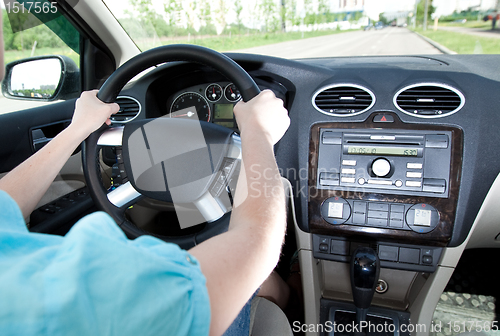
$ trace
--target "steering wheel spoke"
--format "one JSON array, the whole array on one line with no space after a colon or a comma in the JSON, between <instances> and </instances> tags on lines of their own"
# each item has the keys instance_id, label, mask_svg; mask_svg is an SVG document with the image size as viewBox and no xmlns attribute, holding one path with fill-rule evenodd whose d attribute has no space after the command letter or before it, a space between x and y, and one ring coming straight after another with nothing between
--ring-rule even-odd
<instances>
[{"instance_id":1,"label":"steering wheel spoke","mask_svg":"<svg viewBox=\"0 0 500 336\"><path fill-rule=\"evenodd\" d=\"M105 130L100 136L97 142L98 147L99 146L106 146L117 147L122 146L123 140L123 138L124 126L120 126L116 127L111 127Z\"/></svg>"},{"instance_id":2,"label":"steering wheel spoke","mask_svg":"<svg viewBox=\"0 0 500 336\"><path fill-rule=\"evenodd\" d=\"M107 194L107 198L111 204L123 210L127 209L131 205L135 203L140 199L142 195L134 188L130 182L126 182L118 187Z\"/></svg>"},{"instance_id":3,"label":"steering wheel spoke","mask_svg":"<svg viewBox=\"0 0 500 336\"><path fill-rule=\"evenodd\" d=\"M215 198L213 196L210 192L207 192L199 199L194 202L195 207L196 207L206 221L207 222L213 222L221 218L224 214L228 212L227 207Z\"/></svg>"}]
</instances>

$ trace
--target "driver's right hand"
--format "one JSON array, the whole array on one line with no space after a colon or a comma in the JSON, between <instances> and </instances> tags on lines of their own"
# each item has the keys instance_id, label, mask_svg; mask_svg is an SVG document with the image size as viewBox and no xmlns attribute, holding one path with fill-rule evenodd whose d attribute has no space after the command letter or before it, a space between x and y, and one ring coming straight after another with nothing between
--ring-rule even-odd
<instances>
[{"instance_id":1,"label":"driver's right hand","mask_svg":"<svg viewBox=\"0 0 500 336\"><path fill-rule=\"evenodd\" d=\"M258 95L247 102L239 101L234 108L234 112L242 138L247 134L257 134L266 138L273 145L277 143L283 136L290 125L290 121L287 110L283 107L283 101L275 96L271 90L264 90Z\"/></svg>"}]
</instances>

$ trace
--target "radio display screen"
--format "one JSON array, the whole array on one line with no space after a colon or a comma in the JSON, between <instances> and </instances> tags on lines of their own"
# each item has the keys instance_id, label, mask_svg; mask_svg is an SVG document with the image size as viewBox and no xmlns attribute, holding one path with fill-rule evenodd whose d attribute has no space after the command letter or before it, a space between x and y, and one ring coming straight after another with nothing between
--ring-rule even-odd
<instances>
[{"instance_id":1,"label":"radio display screen","mask_svg":"<svg viewBox=\"0 0 500 336\"><path fill-rule=\"evenodd\" d=\"M369 155L384 155L405 156L409 156L418 157L418 149L414 148L406 147L389 147L367 146L353 146L349 145L348 148L348 154Z\"/></svg>"}]
</instances>

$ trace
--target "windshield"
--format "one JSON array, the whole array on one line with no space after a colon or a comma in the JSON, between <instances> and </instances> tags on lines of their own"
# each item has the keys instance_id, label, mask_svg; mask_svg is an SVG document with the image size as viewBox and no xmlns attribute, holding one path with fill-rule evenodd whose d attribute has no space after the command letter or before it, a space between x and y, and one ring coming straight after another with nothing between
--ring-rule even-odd
<instances>
[{"instance_id":1,"label":"windshield","mask_svg":"<svg viewBox=\"0 0 500 336\"><path fill-rule=\"evenodd\" d=\"M500 31L496 27L498 1L494 0L248 0L103 0L122 26L142 51L162 45L181 43L201 45L223 52L232 51L255 53L293 59L316 57L374 55L407 55L453 53L469 54L500 53Z\"/></svg>"}]
</instances>

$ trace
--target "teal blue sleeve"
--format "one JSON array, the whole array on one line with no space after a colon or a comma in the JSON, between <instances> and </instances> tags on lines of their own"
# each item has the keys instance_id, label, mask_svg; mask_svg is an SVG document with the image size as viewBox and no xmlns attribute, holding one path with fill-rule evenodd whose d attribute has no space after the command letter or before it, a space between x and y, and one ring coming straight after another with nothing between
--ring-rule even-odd
<instances>
[{"instance_id":1,"label":"teal blue sleeve","mask_svg":"<svg viewBox=\"0 0 500 336\"><path fill-rule=\"evenodd\" d=\"M0 329L3 335L35 334L60 335L208 335L210 322L210 308L205 279L195 258L174 244L169 244L150 236L144 236L132 241L128 239L108 215L100 212L87 216L78 222L65 237L31 233L14 223L7 223L11 220L24 221L16 204L11 198L0 193L0 245L9 247L0 251L0 266L2 270L0 277L0 295L4 304L0 305Z\"/></svg>"},{"instance_id":2,"label":"teal blue sleeve","mask_svg":"<svg viewBox=\"0 0 500 336\"><path fill-rule=\"evenodd\" d=\"M28 232L22 213L19 207L15 201L11 198L9 194L2 190L0 190L0 231L9 231Z\"/></svg>"}]
</instances>

